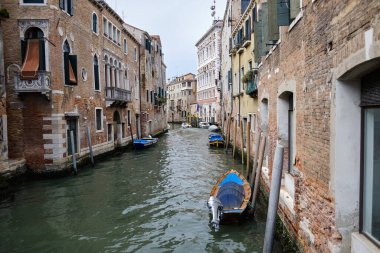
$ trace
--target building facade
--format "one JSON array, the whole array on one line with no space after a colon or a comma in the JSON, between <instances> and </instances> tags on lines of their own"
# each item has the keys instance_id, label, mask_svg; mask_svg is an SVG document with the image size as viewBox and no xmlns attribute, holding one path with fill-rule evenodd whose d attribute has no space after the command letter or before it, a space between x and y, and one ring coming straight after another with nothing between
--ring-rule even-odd
<instances>
[{"instance_id":1,"label":"building facade","mask_svg":"<svg viewBox=\"0 0 380 253\"><path fill-rule=\"evenodd\" d=\"M167 91L168 95L167 99L168 111L167 110L168 122L174 123L191 122L191 117L197 116L191 113L191 105L196 103L196 93L197 83L195 75L191 73L189 73L178 77L177 77L167 84Z\"/></svg>"},{"instance_id":2,"label":"building facade","mask_svg":"<svg viewBox=\"0 0 380 253\"><path fill-rule=\"evenodd\" d=\"M292 1L288 4L271 1L258 1L256 5L254 62L258 65L259 77L258 91L260 127L267 136L269 145L267 155L268 165L263 168L263 186L269 191L275 149L278 144L284 147L283 183L280 193L279 215L291 233L297 240L301 249L306 252L379 252L380 240L380 183L379 143L380 69L380 1Z\"/></svg>"},{"instance_id":3,"label":"building facade","mask_svg":"<svg viewBox=\"0 0 380 253\"><path fill-rule=\"evenodd\" d=\"M214 20L211 27L196 44L198 53L197 82L197 103L199 107L198 114L199 112L199 120L214 123L221 123L220 108L220 91L221 87L220 80L220 66L221 34L222 20Z\"/></svg>"},{"instance_id":4,"label":"building facade","mask_svg":"<svg viewBox=\"0 0 380 253\"><path fill-rule=\"evenodd\" d=\"M257 90L256 83L257 69L252 57L252 53L254 50L254 28L252 20L255 16L256 10L254 1L247 2L245 1L241 1L241 14L237 21L236 26L233 28L231 36L231 47L229 52L231 56L232 102L232 112L231 114L233 121L229 130L239 134L237 135L241 138L234 137L234 143L243 151L247 146L247 138L249 134L252 141L253 139L256 128L257 100ZM250 129L247 130L248 122L251 122ZM249 149L251 154L253 149Z\"/></svg>"},{"instance_id":5,"label":"building facade","mask_svg":"<svg viewBox=\"0 0 380 253\"><path fill-rule=\"evenodd\" d=\"M12 0L2 5L10 12L10 17L3 25L3 32L9 34L4 40L4 57L7 103L9 159L25 159L26 166L35 173L47 173L65 170L70 167L73 153L80 159L89 157L91 148L95 155L107 152L130 143L132 139L142 135L141 113L143 104L140 98L140 80L142 76L140 65L140 54L141 44L125 27L125 23L105 1L86 0L86 1L59 0L37 1Z\"/></svg>"},{"instance_id":6,"label":"building facade","mask_svg":"<svg viewBox=\"0 0 380 253\"><path fill-rule=\"evenodd\" d=\"M232 113L232 84L232 52L232 31L241 17L241 4L239 0L228 0L226 5L221 32L221 67L220 71L221 83L221 107L222 127L224 132L228 131L229 118Z\"/></svg>"},{"instance_id":7,"label":"building facade","mask_svg":"<svg viewBox=\"0 0 380 253\"><path fill-rule=\"evenodd\" d=\"M167 127L166 106L166 66L164 63L164 57L160 37L157 35L149 35L147 32L135 27L131 25L125 24L125 28L138 40L141 45L139 53L140 55L140 70L141 76L140 95L139 95L141 103L141 130L142 136L153 135L165 131Z\"/></svg>"}]
</instances>

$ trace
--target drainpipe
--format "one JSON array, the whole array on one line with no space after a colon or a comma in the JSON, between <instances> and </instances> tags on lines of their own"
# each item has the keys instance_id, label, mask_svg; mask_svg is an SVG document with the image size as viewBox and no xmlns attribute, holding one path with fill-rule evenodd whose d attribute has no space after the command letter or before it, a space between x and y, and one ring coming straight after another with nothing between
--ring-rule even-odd
<instances>
[{"instance_id":1,"label":"drainpipe","mask_svg":"<svg viewBox=\"0 0 380 253\"><path fill-rule=\"evenodd\" d=\"M241 89L241 57L240 57L241 55L239 54L239 59L238 57L239 61L238 65L239 81L238 79L239 85L239 92L238 96L239 104L239 109L238 107L239 111L238 112L240 116L241 110L241 101L240 97Z\"/></svg>"}]
</instances>

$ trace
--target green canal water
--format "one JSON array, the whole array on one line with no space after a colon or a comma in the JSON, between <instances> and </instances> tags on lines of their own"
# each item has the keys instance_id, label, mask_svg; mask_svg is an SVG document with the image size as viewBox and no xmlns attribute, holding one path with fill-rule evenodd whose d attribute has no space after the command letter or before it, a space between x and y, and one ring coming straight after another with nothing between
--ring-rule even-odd
<instances>
[{"instance_id":1,"label":"green canal water","mask_svg":"<svg viewBox=\"0 0 380 253\"><path fill-rule=\"evenodd\" d=\"M255 217L246 217L240 224L222 225L220 231L214 232L209 225L210 217L206 204L212 186L223 173L232 168L242 172L242 165L230 155L226 155L224 149L210 149L207 145L208 130L198 129L184 129L176 128L161 137L157 145L149 149L140 151L130 151L113 155L102 161L98 161L94 168L80 170L78 176L27 182L17 185L10 198L0 201L0 252L262 252L266 210L259 205Z\"/></svg>"}]
</instances>

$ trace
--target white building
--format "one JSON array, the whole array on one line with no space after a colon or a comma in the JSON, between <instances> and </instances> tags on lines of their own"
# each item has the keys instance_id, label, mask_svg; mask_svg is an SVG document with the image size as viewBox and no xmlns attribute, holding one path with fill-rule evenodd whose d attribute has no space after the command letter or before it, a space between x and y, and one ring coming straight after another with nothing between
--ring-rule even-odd
<instances>
[{"instance_id":1,"label":"white building","mask_svg":"<svg viewBox=\"0 0 380 253\"><path fill-rule=\"evenodd\" d=\"M202 121L221 123L220 110L220 69L221 36L221 30L223 21L219 20L214 20L211 27L196 44L198 52L197 96L198 112L198 118Z\"/></svg>"}]
</instances>

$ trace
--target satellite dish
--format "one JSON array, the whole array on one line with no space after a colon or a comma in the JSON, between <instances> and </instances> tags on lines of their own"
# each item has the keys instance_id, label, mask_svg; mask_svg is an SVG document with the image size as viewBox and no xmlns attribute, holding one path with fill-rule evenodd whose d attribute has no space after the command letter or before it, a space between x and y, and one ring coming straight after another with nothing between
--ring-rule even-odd
<instances>
[{"instance_id":1,"label":"satellite dish","mask_svg":"<svg viewBox=\"0 0 380 253\"><path fill-rule=\"evenodd\" d=\"M211 14L212 17L214 17L216 13L215 12L214 10Z\"/></svg>"},{"instance_id":2,"label":"satellite dish","mask_svg":"<svg viewBox=\"0 0 380 253\"><path fill-rule=\"evenodd\" d=\"M215 6L213 6L215 5L211 6L210 10L211 8L211 10L215 10Z\"/></svg>"}]
</instances>

